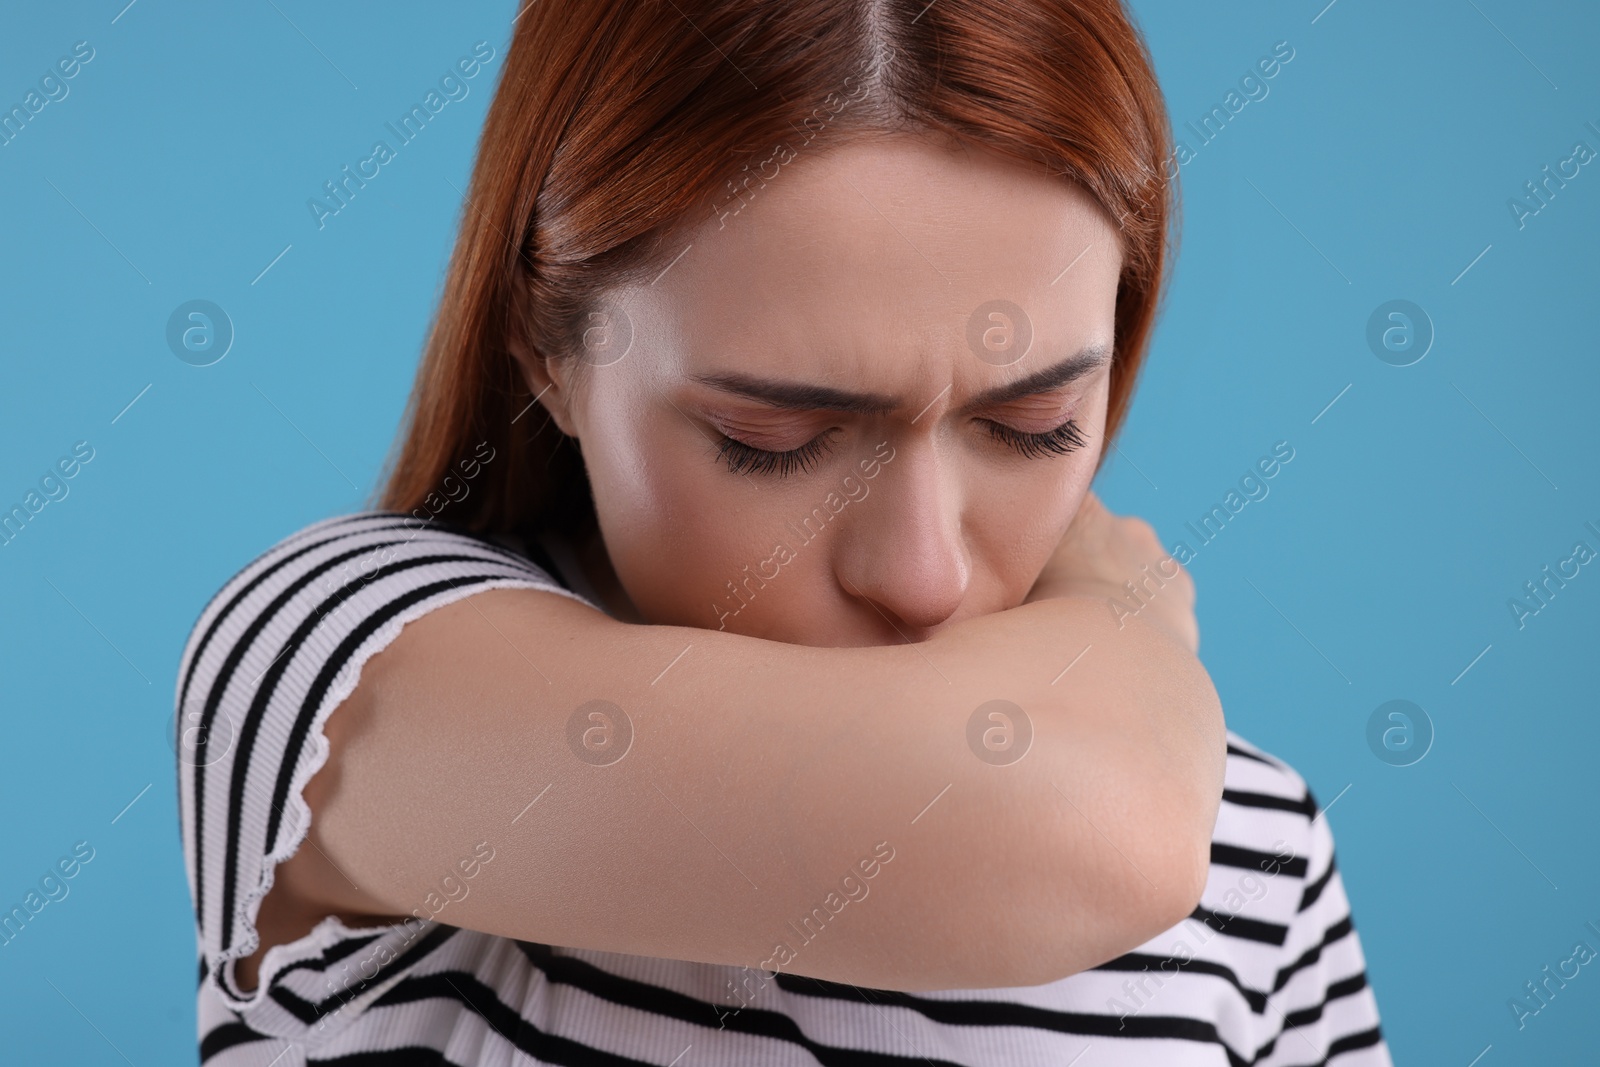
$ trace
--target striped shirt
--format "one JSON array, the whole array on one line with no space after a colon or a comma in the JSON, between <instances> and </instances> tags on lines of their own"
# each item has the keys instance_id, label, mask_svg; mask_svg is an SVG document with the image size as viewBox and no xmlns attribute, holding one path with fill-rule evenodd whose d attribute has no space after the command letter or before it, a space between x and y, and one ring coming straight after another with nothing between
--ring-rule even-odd
<instances>
[{"instance_id":1,"label":"striped shirt","mask_svg":"<svg viewBox=\"0 0 1600 1067\"><path fill-rule=\"evenodd\" d=\"M1388 1067L1390 1061L1324 815L1298 773L1230 732L1224 787L1203 898L1191 917L1121 957L1057 982L1027 987L910 993L862 988L783 973L544 945L423 920L353 930L331 914L302 938L267 950L254 991L238 989L233 964L259 947L254 922L276 865L294 853L310 824L301 789L329 755L322 723L356 685L363 663L423 613L484 589L539 588L601 607L559 543L525 545L378 510L319 521L280 541L233 576L204 608L184 646L176 686L181 832L197 924L199 1056L206 1065L636 1065L1065 1065L1092 1051L1086 1064Z\"/></svg>"}]
</instances>

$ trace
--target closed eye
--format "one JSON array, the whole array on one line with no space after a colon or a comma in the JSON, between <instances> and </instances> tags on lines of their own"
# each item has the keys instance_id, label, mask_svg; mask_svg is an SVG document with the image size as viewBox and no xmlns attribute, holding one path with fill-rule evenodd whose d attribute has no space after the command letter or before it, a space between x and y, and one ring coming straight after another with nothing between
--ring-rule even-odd
<instances>
[{"instance_id":1,"label":"closed eye","mask_svg":"<svg viewBox=\"0 0 1600 1067\"><path fill-rule=\"evenodd\" d=\"M758 448L719 432L717 459L727 461L729 472L741 474L770 474L782 478L794 473L809 471L827 451L827 441L839 428L833 427L806 443L792 450L776 451ZM1073 418L1046 432L1026 432L989 419L980 419L990 436L1027 458L1042 458L1066 455L1086 445L1086 435Z\"/></svg>"},{"instance_id":2,"label":"closed eye","mask_svg":"<svg viewBox=\"0 0 1600 1067\"><path fill-rule=\"evenodd\" d=\"M820 458L826 450L826 441L837 427L824 432L805 444L787 451L775 451L758 448L719 432L720 440L717 459L726 459L730 472L742 474L775 474L779 477L785 477L797 470L808 471Z\"/></svg>"},{"instance_id":3,"label":"closed eye","mask_svg":"<svg viewBox=\"0 0 1600 1067\"><path fill-rule=\"evenodd\" d=\"M1087 444L1085 435L1074 419L1069 418L1066 422L1048 431L1036 433L1025 432L992 420L982 420L992 437L1003 442L1024 456L1031 458L1065 455Z\"/></svg>"}]
</instances>

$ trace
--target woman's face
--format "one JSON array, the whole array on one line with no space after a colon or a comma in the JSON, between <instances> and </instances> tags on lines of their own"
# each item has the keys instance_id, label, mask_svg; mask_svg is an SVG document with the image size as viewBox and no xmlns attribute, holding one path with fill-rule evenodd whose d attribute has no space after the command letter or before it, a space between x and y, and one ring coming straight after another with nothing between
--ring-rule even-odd
<instances>
[{"instance_id":1,"label":"woman's face","mask_svg":"<svg viewBox=\"0 0 1600 1067\"><path fill-rule=\"evenodd\" d=\"M591 482L604 544L622 585L646 622L720 629L798 644L848 647L924 640L946 624L1019 605L1059 541L1087 491L1102 448L1120 254L1115 229L1079 189L976 147L960 150L905 136L840 145L761 170L768 183L726 203L691 236L692 245L653 282L616 291L588 334L583 357L530 372L558 426L578 440Z\"/></svg>"}]
</instances>

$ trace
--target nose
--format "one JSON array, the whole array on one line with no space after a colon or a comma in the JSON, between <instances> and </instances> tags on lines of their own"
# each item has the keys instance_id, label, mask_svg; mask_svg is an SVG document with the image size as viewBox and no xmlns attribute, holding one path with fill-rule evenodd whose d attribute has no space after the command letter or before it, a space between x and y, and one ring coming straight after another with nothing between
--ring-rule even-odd
<instances>
[{"instance_id":1,"label":"nose","mask_svg":"<svg viewBox=\"0 0 1600 1067\"><path fill-rule=\"evenodd\" d=\"M866 603L907 639L920 640L955 615L965 597L971 577L971 563L962 532L962 491L949 467L940 463L931 442L924 440L900 447L894 461L882 466L868 497L856 507L839 545L833 568L843 592Z\"/></svg>"}]
</instances>

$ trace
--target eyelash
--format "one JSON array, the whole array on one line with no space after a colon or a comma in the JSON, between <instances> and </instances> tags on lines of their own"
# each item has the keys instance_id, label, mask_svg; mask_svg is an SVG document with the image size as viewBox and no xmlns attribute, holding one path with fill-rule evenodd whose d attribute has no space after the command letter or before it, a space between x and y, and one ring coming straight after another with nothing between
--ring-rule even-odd
<instances>
[{"instance_id":1,"label":"eyelash","mask_svg":"<svg viewBox=\"0 0 1600 1067\"><path fill-rule=\"evenodd\" d=\"M829 430L807 443L795 449L782 452L759 449L720 433L721 441L717 455L718 459L726 458L730 472L767 474L776 472L778 477L786 477L797 469L806 471L819 459L824 449L824 442L835 431Z\"/></svg>"},{"instance_id":2,"label":"eyelash","mask_svg":"<svg viewBox=\"0 0 1600 1067\"><path fill-rule=\"evenodd\" d=\"M824 442L833 434L830 430L796 449L781 452L759 449L721 433L717 459L727 459L730 473L776 474L785 478L796 470L808 471L824 452ZM1029 458L1065 455L1086 444L1085 435L1074 419L1051 430L1040 433L1028 433L988 420L983 420L991 436Z\"/></svg>"},{"instance_id":3,"label":"eyelash","mask_svg":"<svg viewBox=\"0 0 1600 1067\"><path fill-rule=\"evenodd\" d=\"M1064 424L1044 433L1026 433L1001 424L985 420L991 436L1011 446L1024 456L1035 458L1050 455L1065 455L1086 444L1085 435L1074 419L1069 419Z\"/></svg>"}]
</instances>

